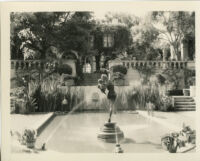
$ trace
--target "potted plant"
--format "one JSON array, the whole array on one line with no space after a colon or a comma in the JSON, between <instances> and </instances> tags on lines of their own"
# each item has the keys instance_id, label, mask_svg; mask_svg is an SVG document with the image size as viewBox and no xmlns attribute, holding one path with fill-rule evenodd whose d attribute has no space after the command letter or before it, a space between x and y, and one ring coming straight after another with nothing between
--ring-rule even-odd
<instances>
[{"instance_id":1,"label":"potted plant","mask_svg":"<svg viewBox=\"0 0 200 161\"><path fill-rule=\"evenodd\" d=\"M172 99L170 96L161 96L162 107L161 110L164 111L169 111L173 110Z\"/></svg>"},{"instance_id":2,"label":"potted plant","mask_svg":"<svg viewBox=\"0 0 200 161\"><path fill-rule=\"evenodd\" d=\"M189 96L190 94L190 90L186 89L183 89L183 95L185 96Z\"/></svg>"},{"instance_id":3,"label":"potted plant","mask_svg":"<svg viewBox=\"0 0 200 161\"><path fill-rule=\"evenodd\" d=\"M195 77L193 77L195 76L191 77L188 79L188 83L190 86L190 96L195 97Z\"/></svg>"},{"instance_id":4,"label":"potted plant","mask_svg":"<svg viewBox=\"0 0 200 161\"><path fill-rule=\"evenodd\" d=\"M187 147L187 144L195 144L196 142L196 134L195 130L192 130L189 126L185 126L185 124L183 124L183 129L179 132L170 133L165 135L161 138L161 144L163 148L164 149L170 152L171 153L175 153L177 152L177 148Z\"/></svg>"},{"instance_id":5,"label":"potted plant","mask_svg":"<svg viewBox=\"0 0 200 161\"><path fill-rule=\"evenodd\" d=\"M24 144L28 147L26 148L34 148L35 146L36 139L37 133L35 130L31 129L25 129L22 136L22 144Z\"/></svg>"}]
</instances>

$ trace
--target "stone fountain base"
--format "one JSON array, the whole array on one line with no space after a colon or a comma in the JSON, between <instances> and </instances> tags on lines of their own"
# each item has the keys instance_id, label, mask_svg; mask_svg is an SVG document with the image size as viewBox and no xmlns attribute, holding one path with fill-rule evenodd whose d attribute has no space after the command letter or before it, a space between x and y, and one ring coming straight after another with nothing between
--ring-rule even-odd
<instances>
[{"instance_id":1,"label":"stone fountain base","mask_svg":"<svg viewBox=\"0 0 200 161\"><path fill-rule=\"evenodd\" d=\"M98 138L103 141L106 142L111 143L115 143L117 142L117 138L119 142L121 140L124 138L124 134L123 133L117 125L116 127L116 123L113 122L109 123L110 122L106 123L102 126L98 135Z\"/></svg>"}]
</instances>

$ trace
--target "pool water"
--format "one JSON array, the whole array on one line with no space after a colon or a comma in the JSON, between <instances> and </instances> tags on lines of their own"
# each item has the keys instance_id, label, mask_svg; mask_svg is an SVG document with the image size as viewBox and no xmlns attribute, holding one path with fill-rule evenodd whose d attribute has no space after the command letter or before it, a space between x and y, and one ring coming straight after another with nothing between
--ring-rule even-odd
<instances>
[{"instance_id":1,"label":"pool water","mask_svg":"<svg viewBox=\"0 0 200 161\"><path fill-rule=\"evenodd\" d=\"M54 151L66 153L110 153L114 152L115 144L102 142L102 141L97 139L98 132L100 131L100 127L107 121L108 117L108 113L74 113L76 114L64 115L60 115L56 116L40 135L37 140L36 145L37 147L41 147L44 142L46 142L46 148ZM121 146L125 153L162 153L167 151L162 149L161 144L161 136L167 133L171 132L169 128L163 127L159 124L148 119L140 115L126 112L114 114L113 113L112 122L117 122L117 124L124 133L125 138L120 142Z\"/></svg>"}]
</instances>

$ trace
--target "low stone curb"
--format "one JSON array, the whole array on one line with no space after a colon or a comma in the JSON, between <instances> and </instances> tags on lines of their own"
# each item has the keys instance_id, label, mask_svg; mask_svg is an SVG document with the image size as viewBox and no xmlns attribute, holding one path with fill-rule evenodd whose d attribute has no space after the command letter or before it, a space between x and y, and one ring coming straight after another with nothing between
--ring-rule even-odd
<instances>
[{"instance_id":1,"label":"low stone curb","mask_svg":"<svg viewBox=\"0 0 200 161\"><path fill-rule=\"evenodd\" d=\"M14 127L11 127L11 134L15 134L19 135L22 134L23 130L27 128L33 129L37 131L37 135L41 135L40 134L42 131L50 121L54 118L55 114L56 113L50 112L52 113L38 113L42 115L42 117L38 120L37 116L35 119L32 117L29 119L33 119L35 123L33 124L30 123L27 127L27 125L24 126L20 124L24 122L20 121L19 123L20 123L19 127L21 128L16 128L19 126L15 125ZM28 117L27 115L27 118L24 120L25 122Z\"/></svg>"},{"instance_id":2,"label":"low stone curb","mask_svg":"<svg viewBox=\"0 0 200 161\"><path fill-rule=\"evenodd\" d=\"M43 130L50 122L55 116L55 113L51 113L50 115L46 116L46 118L41 121L36 125L35 125L34 129L37 130L37 136L39 136Z\"/></svg>"}]
</instances>

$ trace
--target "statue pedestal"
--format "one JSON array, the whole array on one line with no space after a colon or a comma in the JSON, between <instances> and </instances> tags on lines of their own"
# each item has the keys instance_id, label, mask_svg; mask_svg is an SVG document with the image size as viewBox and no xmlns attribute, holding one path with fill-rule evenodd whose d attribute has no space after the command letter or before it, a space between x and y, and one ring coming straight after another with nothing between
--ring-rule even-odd
<instances>
[{"instance_id":1,"label":"statue pedestal","mask_svg":"<svg viewBox=\"0 0 200 161\"><path fill-rule=\"evenodd\" d=\"M115 143L117 142L117 138L119 142L121 140L124 138L124 134L123 133L117 125L116 127L116 123L112 122L108 123L110 122L106 123L101 127L99 134L98 132L98 138L103 141L106 142L111 143Z\"/></svg>"}]
</instances>

